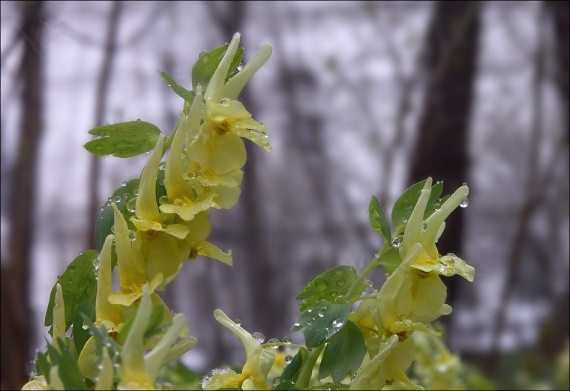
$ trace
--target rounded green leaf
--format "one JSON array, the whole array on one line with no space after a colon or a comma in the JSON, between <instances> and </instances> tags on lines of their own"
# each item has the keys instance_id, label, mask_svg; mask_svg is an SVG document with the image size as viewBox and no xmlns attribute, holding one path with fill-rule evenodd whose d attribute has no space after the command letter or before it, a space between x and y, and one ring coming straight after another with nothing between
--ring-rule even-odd
<instances>
[{"instance_id":1,"label":"rounded green leaf","mask_svg":"<svg viewBox=\"0 0 570 391\"><path fill-rule=\"evenodd\" d=\"M359 328L352 321L347 321L343 327L329 339L324 351L319 370L319 380L331 375L334 382L339 383L349 374L351 374L359 368L366 353L366 346L364 338Z\"/></svg>"},{"instance_id":2,"label":"rounded green leaf","mask_svg":"<svg viewBox=\"0 0 570 391\"><path fill-rule=\"evenodd\" d=\"M303 330L306 346L310 348L316 347L322 344L342 328L346 324L350 310L350 304L346 303L340 304L334 304L328 301L321 301L303 311L291 331Z\"/></svg>"}]
</instances>

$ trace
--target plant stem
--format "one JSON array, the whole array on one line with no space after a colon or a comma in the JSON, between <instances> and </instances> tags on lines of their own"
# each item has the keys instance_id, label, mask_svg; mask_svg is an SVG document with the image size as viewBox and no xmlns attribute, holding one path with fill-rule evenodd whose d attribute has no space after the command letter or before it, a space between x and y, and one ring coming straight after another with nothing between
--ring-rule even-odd
<instances>
[{"instance_id":1,"label":"plant stem","mask_svg":"<svg viewBox=\"0 0 570 391\"><path fill-rule=\"evenodd\" d=\"M323 345L313 348L304 364L299 376L295 385L298 388L303 388L308 386L310 382L311 377L313 368L320 354L324 347L324 343Z\"/></svg>"},{"instance_id":2,"label":"plant stem","mask_svg":"<svg viewBox=\"0 0 570 391\"><path fill-rule=\"evenodd\" d=\"M362 282L378 265L378 261L383 253L387 250L388 244L386 241L380 250L373 259L368 265L357 277L353 282L346 296L350 298L353 293Z\"/></svg>"}]
</instances>

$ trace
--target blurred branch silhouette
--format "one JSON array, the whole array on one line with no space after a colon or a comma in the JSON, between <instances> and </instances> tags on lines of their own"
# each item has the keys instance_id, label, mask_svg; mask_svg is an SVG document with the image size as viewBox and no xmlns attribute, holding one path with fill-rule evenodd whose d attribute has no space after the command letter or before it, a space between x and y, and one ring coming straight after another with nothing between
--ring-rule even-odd
<instances>
[{"instance_id":1,"label":"blurred branch silhouette","mask_svg":"<svg viewBox=\"0 0 570 391\"><path fill-rule=\"evenodd\" d=\"M17 4L23 14L17 39L24 45L19 68L22 86L21 101L22 110L19 126L19 137L15 163L11 168L9 224L10 230L8 260L2 263L1 284L2 288L1 305L2 322L1 335L1 358L2 388L19 389L27 381L31 347L35 345L31 322L36 318L31 316L30 293L31 260L35 223L37 174L39 151L43 129L43 99L44 85L43 54L44 48L43 33L46 15L44 9L44 2L36 1L28 1Z\"/></svg>"}]
</instances>

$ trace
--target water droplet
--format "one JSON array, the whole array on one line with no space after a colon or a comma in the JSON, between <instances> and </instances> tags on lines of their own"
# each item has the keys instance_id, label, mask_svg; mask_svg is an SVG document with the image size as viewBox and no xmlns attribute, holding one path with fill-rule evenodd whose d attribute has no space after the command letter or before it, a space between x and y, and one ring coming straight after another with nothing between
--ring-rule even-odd
<instances>
[{"instance_id":1,"label":"water droplet","mask_svg":"<svg viewBox=\"0 0 570 391\"><path fill-rule=\"evenodd\" d=\"M231 102L230 101L228 98L225 98L221 99L219 103L222 105L227 105Z\"/></svg>"},{"instance_id":2,"label":"water droplet","mask_svg":"<svg viewBox=\"0 0 570 391\"><path fill-rule=\"evenodd\" d=\"M242 320L240 319L235 319L234 322L236 325L241 327L242 324Z\"/></svg>"},{"instance_id":3,"label":"water droplet","mask_svg":"<svg viewBox=\"0 0 570 391\"><path fill-rule=\"evenodd\" d=\"M114 225L112 225L111 227L111 231L114 235L115 232Z\"/></svg>"},{"instance_id":4,"label":"water droplet","mask_svg":"<svg viewBox=\"0 0 570 391\"><path fill-rule=\"evenodd\" d=\"M252 134L257 136L261 136L265 138L268 138L268 133L265 131L254 129L248 129L248 131Z\"/></svg>"},{"instance_id":5,"label":"water droplet","mask_svg":"<svg viewBox=\"0 0 570 391\"><path fill-rule=\"evenodd\" d=\"M210 383L211 377L207 375L205 375L202 379L200 385L201 383L202 389L205 389L208 384Z\"/></svg>"},{"instance_id":6,"label":"water droplet","mask_svg":"<svg viewBox=\"0 0 570 391\"><path fill-rule=\"evenodd\" d=\"M207 52L208 51L203 51L199 53L199 58L203 57Z\"/></svg>"},{"instance_id":7,"label":"water droplet","mask_svg":"<svg viewBox=\"0 0 570 391\"><path fill-rule=\"evenodd\" d=\"M412 208L412 204L410 200L406 200L404 203L404 204L405 209L409 209L408 210Z\"/></svg>"},{"instance_id":8,"label":"water droplet","mask_svg":"<svg viewBox=\"0 0 570 391\"><path fill-rule=\"evenodd\" d=\"M136 197L137 197L139 192L138 189L135 189L133 192L133 196Z\"/></svg>"},{"instance_id":9,"label":"water droplet","mask_svg":"<svg viewBox=\"0 0 570 391\"><path fill-rule=\"evenodd\" d=\"M299 327L302 325L298 322L296 322L295 324L294 322L294 327Z\"/></svg>"},{"instance_id":10,"label":"water droplet","mask_svg":"<svg viewBox=\"0 0 570 391\"><path fill-rule=\"evenodd\" d=\"M252 332L252 337L260 344L264 342L265 338L265 336L260 332L254 332L253 334Z\"/></svg>"},{"instance_id":11,"label":"water droplet","mask_svg":"<svg viewBox=\"0 0 570 391\"><path fill-rule=\"evenodd\" d=\"M136 202L137 198L136 197L132 197L126 204L126 207L129 212L134 213L135 213L136 209Z\"/></svg>"},{"instance_id":12,"label":"water droplet","mask_svg":"<svg viewBox=\"0 0 570 391\"><path fill-rule=\"evenodd\" d=\"M127 181L123 181L121 184L122 187L125 187L127 185Z\"/></svg>"},{"instance_id":13,"label":"water droplet","mask_svg":"<svg viewBox=\"0 0 570 391\"><path fill-rule=\"evenodd\" d=\"M400 237L397 237L393 239L391 244L392 244L393 247L398 248L400 247L403 241L404 240Z\"/></svg>"},{"instance_id":14,"label":"water droplet","mask_svg":"<svg viewBox=\"0 0 570 391\"><path fill-rule=\"evenodd\" d=\"M344 326L344 322L338 320L334 320L336 321L333 321L332 326L335 328L342 328L340 327Z\"/></svg>"},{"instance_id":15,"label":"water droplet","mask_svg":"<svg viewBox=\"0 0 570 391\"><path fill-rule=\"evenodd\" d=\"M113 201L118 204L119 203L123 202L122 201L122 200L121 196L116 196Z\"/></svg>"},{"instance_id":16,"label":"water droplet","mask_svg":"<svg viewBox=\"0 0 570 391\"><path fill-rule=\"evenodd\" d=\"M284 360L288 365L293 359L293 357L289 355L287 355Z\"/></svg>"},{"instance_id":17,"label":"water droplet","mask_svg":"<svg viewBox=\"0 0 570 391\"><path fill-rule=\"evenodd\" d=\"M270 346L274 349L276 349L280 346L277 344L281 342L279 340L275 338L271 338L267 343L271 345Z\"/></svg>"},{"instance_id":18,"label":"water droplet","mask_svg":"<svg viewBox=\"0 0 570 391\"><path fill-rule=\"evenodd\" d=\"M435 211L439 211L441 208L441 204L439 203L435 203L434 206Z\"/></svg>"},{"instance_id":19,"label":"water droplet","mask_svg":"<svg viewBox=\"0 0 570 391\"><path fill-rule=\"evenodd\" d=\"M166 162L161 162L159 165L159 169L160 171L164 171L165 170Z\"/></svg>"},{"instance_id":20,"label":"water droplet","mask_svg":"<svg viewBox=\"0 0 570 391\"><path fill-rule=\"evenodd\" d=\"M313 309L307 309L307 313L312 313Z\"/></svg>"},{"instance_id":21,"label":"water droplet","mask_svg":"<svg viewBox=\"0 0 570 391\"><path fill-rule=\"evenodd\" d=\"M103 364L99 363L101 364L98 364L97 369L100 371L104 370L103 369Z\"/></svg>"},{"instance_id":22,"label":"water droplet","mask_svg":"<svg viewBox=\"0 0 570 391\"><path fill-rule=\"evenodd\" d=\"M462 208L466 208L469 204L469 202L467 198L466 198L458 205Z\"/></svg>"},{"instance_id":23,"label":"water droplet","mask_svg":"<svg viewBox=\"0 0 570 391\"><path fill-rule=\"evenodd\" d=\"M340 295L336 297L334 301L338 304L342 304L346 302L347 302L347 297L344 295Z\"/></svg>"},{"instance_id":24,"label":"water droplet","mask_svg":"<svg viewBox=\"0 0 570 391\"><path fill-rule=\"evenodd\" d=\"M129 230L128 233L129 239L132 241L136 240L136 234L133 230Z\"/></svg>"},{"instance_id":25,"label":"water droplet","mask_svg":"<svg viewBox=\"0 0 570 391\"><path fill-rule=\"evenodd\" d=\"M468 186L466 182L464 182L463 181L462 186Z\"/></svg>"},{"instance_id":26,"label":"water droplet","mask_svg":"<svg viewBox=\"0 0 570 391\"><path fill-rule=\"evenodd\" d=\"M159 198L159 202L162 206L162 204L168 204L169 202L169 200L167 196L162 196Z\"/></svg>"},{"instance_id":27,"label":"water droplet","mask_svg":"<svg viewBox=\"0 0 570 391\"><path fill-rule=\"evenodd\" d=\"M277 377L273 380L273 386L275 386L275 387L279 385L280 383L280 379L281 378Z\"/></svg>"},{"instance_id":28,"label":"water droplet","mask_svg":"<svg viewBox=\"0 0 570 391\"><path fill-rule=\"evenodd\" d=\"M321 318L324 317L324 313L322 311L318 311L317 315Z\"/></svg>"},{"instance_id":29,"label":"water droplet","mask_svg":"<svg viewBox=\"0 0 570 391\"><path fill-rule=\"evenodd\" d=\"M426 232L428 227L426 222L424 221L422 224L422 232Z\"/></svg>"},{"instance_id":30,"label":"water droplet","mask_svg":"<svg viewBox=\"0 0 570 391\"><path fill-rule=\"evenodd\" d=\"M287 344L291 344L292 342L292 338L288 336L286 336L282 339L283 343ZM299 325L301 324L295 323L295 325Z\"/></svg>"}]
</instances>

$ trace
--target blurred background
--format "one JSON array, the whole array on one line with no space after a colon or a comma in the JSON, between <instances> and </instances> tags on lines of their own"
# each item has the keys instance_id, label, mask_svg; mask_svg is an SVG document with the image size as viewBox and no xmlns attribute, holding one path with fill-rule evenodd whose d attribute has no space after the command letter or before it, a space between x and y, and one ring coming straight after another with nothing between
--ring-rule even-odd
<instances>
[{"instance_id":1,"label":"blurred background","mask_svg":"<svg viewBox=\"0 0 570 391\"><path fill-rule=\"evenodd\" d=\"M215 307L242 321L246 330L262 332L268 338L301 337L288 331L299 313L294 297L312 277L339 263L363 269L383 243L368 224L368 201L375 194L388 211L404 188L428 176L444 181L444 195L466 182L470 187L469 206L454 213L438 246L441 253L454 252L476 268L476 279L471 285L456 277L448 279L448 301L455 310L445 321L449 348L501 386L513 388L554 387L551 370L562 353L568 356L569 296L569 116L569 1L312 2L241 2L1 1L1 388L20 388L28 376L34 351L45 347L44 317L50 291L57 277L79 253L93 247L93 222L106 199L122 182L138 176L148 156L130 159L94 158L81 146L91 139L87 131L97 125L139 119L153 123L169 134L183 104L157 72L166 70L181 86L191 86L190 71L200 52L228 43L235 31L241 32L246 61L265 43L273 46L273 56L252 80L240 98L256 119L268 125L273 153L249 144L241 200L232 210L212 211L212 243L233 252L234 268L202 258L185 265L180 277L162 294L169 307L186 315L188 327L200 343L183 360L197 372L242 361L242 347L212 318ZM377 287L383 282L383 272L371 276Z\"/></svg>"}]
</instances>

